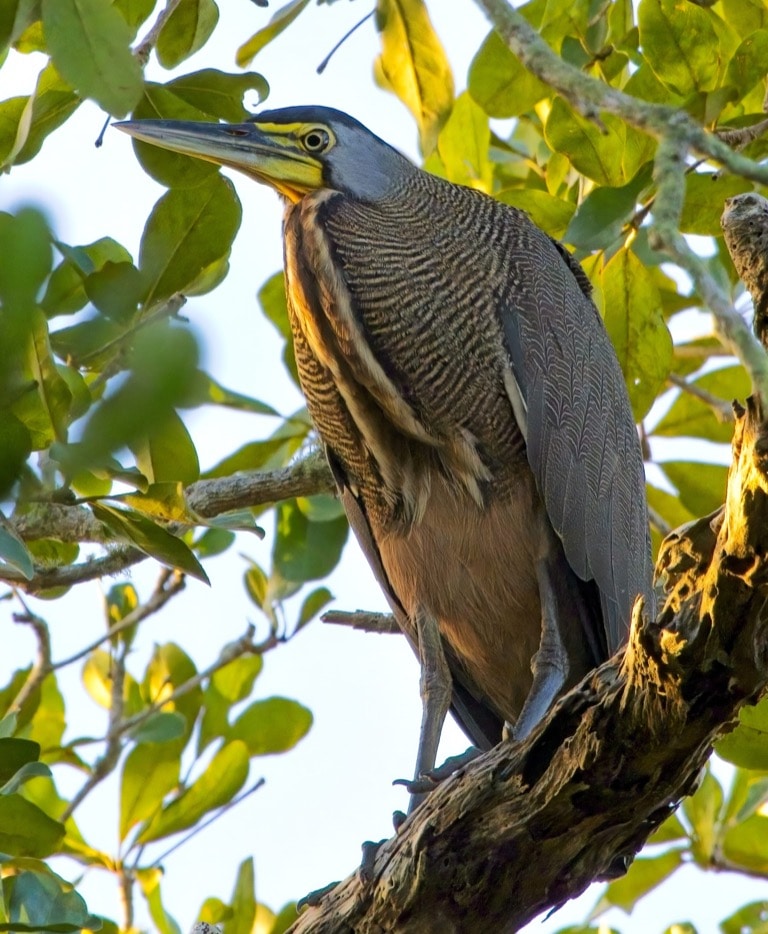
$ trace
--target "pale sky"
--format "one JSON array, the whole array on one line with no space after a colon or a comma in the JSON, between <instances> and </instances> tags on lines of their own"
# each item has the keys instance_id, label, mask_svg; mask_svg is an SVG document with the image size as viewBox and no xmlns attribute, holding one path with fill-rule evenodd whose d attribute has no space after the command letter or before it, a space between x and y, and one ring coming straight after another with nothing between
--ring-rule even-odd
<instances>
[{"instance_id":1,"label":"pale sky","mask_svg":"<svg viewBox=\"0 0 768 934\"><path fill-rule=\"evenodd\" d=\"M258 898L274 909L355 870L362 840L391 836L391 811L407 806L406 794L390 782L411 775L420 719L417 664L403 640L345 631L316 622L290 643L266 655L255 698L277 694L297 699L314 711L315 723L307 738L287 754L252 761L252 780L263 774L268 783L248 800L167 859L164 902L184 931L207 895L229 900L240 860L254 854ZM88 103L46 142L38 158L0 178L0 210L12 210L27 202L43 206L58 238L69 244L87 243L107 234L121 240L136 258L143 224L162 189L143 174L125 135L108 130L102 149L93 148L105 115ZM302 404L280 363L280 342L258 309L255 292L281 265L280 204L276 194L230 172L243 204L244 220L233 250L230 276L214 293L191 300L183 311L204 346L204 365L223 385L270 403L285 413ZM258 56L251 68L264 74L272 88L266 107L319 103L345 110L412 157L417 157L415 124L398 100L375 87L370 72L378 41L372 20L355 32L320 78L314 69L338 39L367 11L359 5L310 6L291 28ZM189 580L185 593L145 625L129 668L140 677L154 642L178 641L201 669L213 661L221 645L241 635L248 619L265 626L242 588L243 552L269 568L270 533L263 543L245 533L225 556L206 563L212 587ZM686 869L688 885L642 903L630 919L617 911L606 917L626 934L649 934L676 920L692 920L706 934L735 907L759 895L756 885L733 876L707 876ZM55 660L78 650L103 630L100 585L86 583L62 601L31 603L52 625ZM212 408L183 414L206 468L247 441L267 435L271 421ZM221 0L221 21L211 42L177 71L181 74L208 66L235 72L235 48L273 13L242 0ZM482 16L469 1L430 4L433 20L453 63L457 91L464 89L468 64L488 29ZM384 602L354 541L328 583L339 609L385 609ZM75 814L87 840L110 851L117 836L117 784L106 781ZM61 677L70 715L68 737L103 734L107 719L81 689L78 669ZM29 634L10 621L12 605L0 603L1 684L35 649ZM42 56L11 56L0 72L2 98L32 90ZM117 888L111 876L93 871L79 885L91 911L118 918ZM529 930L545 933L584 920L600 891L595 886L585 896ZM445 727L441 758L465 749L466 740L452 722ZM131 575L145 598L154 583L156 568L147 561ZM83 781L77 773L55 769L62 792L73 793ZM162 81L171 76L152 62L147 76ZM58 870L69 879L78 877L79 868L62 862ZM148 924L141 897L137 894L137 921Z\"/></svg>"}]
</instances>

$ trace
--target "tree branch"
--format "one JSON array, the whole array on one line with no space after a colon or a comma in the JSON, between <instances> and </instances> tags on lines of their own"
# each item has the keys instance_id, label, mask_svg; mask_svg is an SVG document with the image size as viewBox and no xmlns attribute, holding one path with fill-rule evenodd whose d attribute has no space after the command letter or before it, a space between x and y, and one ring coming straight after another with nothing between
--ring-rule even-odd
<instances>
[{"instance_id":1,"label":"tree branch","mask_svg":"<svg viewBox=\"0 0 768 934\"><path fill-rule=\"evenodd\" d=\"M656 569L666 598L656 621L649 621L636 603L628 647L595 671L557 703L524 744L502 743L439 786L375 855L368 884L355 874L331 890L291 927L292 934L397 930L399 934L517 929L538 915L581 893L591 882L620 874L652 833L692 789L718 735L732 722L743 704L755 701L768 683L768 609L764 595L768 574L768 430L756 401L738 413L726 505L718 513L685 526L665 539Z\"/></svg>"},{"instance_id":2,"label":"tree branch","mask_svg":"<svg viewBox=\"0 0 768 934\"><path fill-rule=\"evenodd\" d=\"M673 107L639 100L588 75L560 58L517 10L513 9L506 0L476 0L510 49L530 71L568 100L583 115L599 123L601 111L614 114L629 124L656 137L660 141L656 161L657 194L654 200L654 228L651 245L664 252L691 276L698 293L715 316L716 328L721 339L738 357L751 375L756 391L763 400L768 400L768 358L732 305L728 296L708 270L706 264L695 255L679 232L679 220L685 188L684 175L688 151L710 159L737 175L768 184L768 165L759 164L735 152L722 140L702 128L685 112Z\"/></svg>"},{"instance_id":3,"label":"tree branch","mask_svg":"<svg viewBox=\"0 0 768 934\"><path fill-rule=\"evenodd\" d=\"M242 472L229 477L198 481L187 487L185 493L190 510L203 518L211 518L233 510L257 507L295 497L335 492L335 485L323 453L316 451L289 466L278 470ZM25 513L14 516L10 523L22 540L31 541L42 538L54 538L61 541L106 544L110 539L104 528L85 506L37 502ZM106 556L58 568L37 567L33 578L29 581L19 572L4 566L0 578L31 594L54 587L68 586L118 573L147 558L146 554L134 548L113 545Z\"/></svg>"}]
</instances>

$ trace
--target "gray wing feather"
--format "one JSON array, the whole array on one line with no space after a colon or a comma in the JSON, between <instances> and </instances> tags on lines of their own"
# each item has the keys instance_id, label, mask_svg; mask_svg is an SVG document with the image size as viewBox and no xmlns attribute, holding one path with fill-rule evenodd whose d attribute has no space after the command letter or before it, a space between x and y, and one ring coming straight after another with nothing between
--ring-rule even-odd
<instances>
[{"instance_id":1,"label":"gray wing feather","mask_svg":"<svg viewBox=\"0 0 768 934\"><path fill-rule=\"evenodd\" d=\"M653 613L652 571L642 458L623 377L613 347L589 295L587 279L560 244L556 244L522 217L515 218L522 226L519 282L524 282L500 301L501 318L513 370L528 410L527 455L550 520L563 545L568 564L582 580L594 580L600 590L608 649L613 652L625 639L635 595L643 593Z\"/></svg>"}]
</instances>

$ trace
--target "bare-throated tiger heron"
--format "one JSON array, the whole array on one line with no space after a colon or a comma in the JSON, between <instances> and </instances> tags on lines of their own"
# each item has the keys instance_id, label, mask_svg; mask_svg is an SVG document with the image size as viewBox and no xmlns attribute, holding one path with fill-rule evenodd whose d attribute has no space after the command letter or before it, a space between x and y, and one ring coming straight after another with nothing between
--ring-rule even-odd
<instances>
[{"instance_id":1,"label":"bare-throated tiger heron","mask_svg":"<svg viewBox=\"0 0 768 934\"><path fill-rule=\"evenodd\" d=\"M425 717L416 774L431 767L448 703L473 742L484 750L499 741L505 720L518 738L527 735L556 697L619 647L625 638L634 599L640 593L654 607L642 456L622 373L591 296L587 278L568 252L518 211L482 193L430 176L345 113L322 107L295 107L263 112L241 125L142 120L118 125L137 139L237 169L277 190L286 201L284 228L286 287L298 369L312 419L325 446L352 527L407 636L421 654Z\"/></svg>"}]
</instances>

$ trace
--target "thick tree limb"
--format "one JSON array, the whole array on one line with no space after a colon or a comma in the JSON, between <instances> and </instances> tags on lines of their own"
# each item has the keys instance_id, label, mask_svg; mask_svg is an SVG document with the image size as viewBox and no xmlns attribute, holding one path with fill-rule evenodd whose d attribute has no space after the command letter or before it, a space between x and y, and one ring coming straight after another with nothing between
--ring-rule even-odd
<instances>
[{"instance_id":1,"label":"thick tree limb","mask_svg":"<svg viewBox=\"0 0 768 934\"><path fill-rule=\"evenodd\" d=\"M559 701L524 744L502 743L437 788L375 856L367 885L354 874L305 911L290 931L323 934L395 930L402 934L516 930L545 910L581 893L592 881L619 874L661 822L694 787L716 737L730 725L742 704L756 700L768 683L768 562L768 428L756 402L738 414L726 505L721 511L672 533L664 543L656 570L666 598L656 622L647 620L636 604L629 645Z\"/></svg>"}]
</instances>

